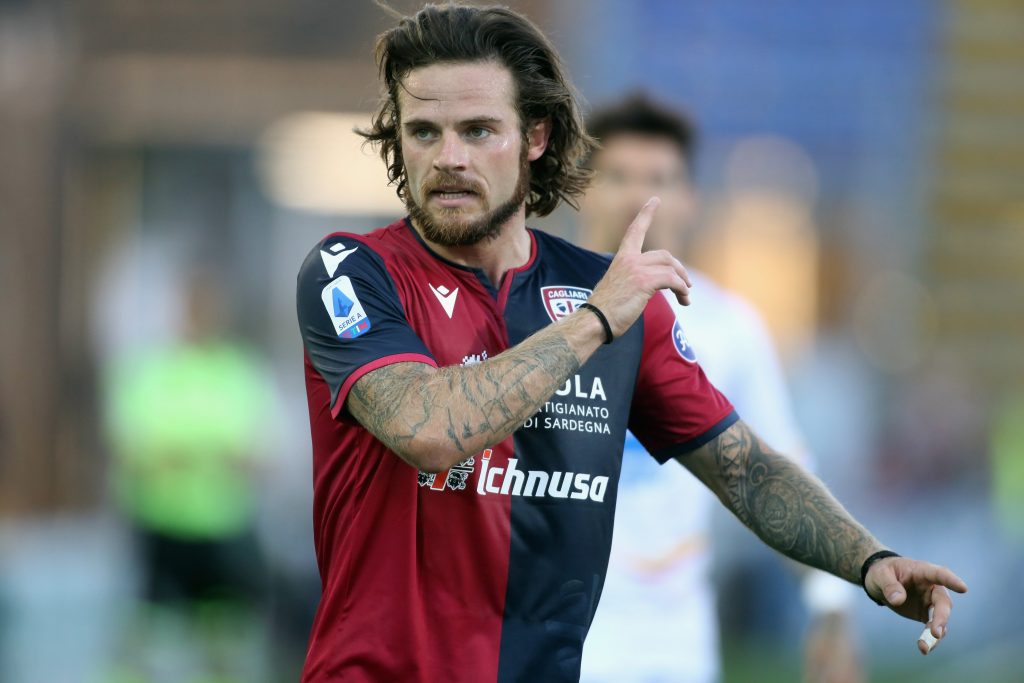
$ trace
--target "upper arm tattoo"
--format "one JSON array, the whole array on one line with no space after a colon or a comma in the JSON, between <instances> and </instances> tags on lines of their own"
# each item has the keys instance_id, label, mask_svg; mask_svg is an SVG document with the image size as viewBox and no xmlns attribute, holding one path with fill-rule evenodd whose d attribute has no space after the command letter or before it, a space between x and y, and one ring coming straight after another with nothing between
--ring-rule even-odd
<instances>
[{"instance_id":1,"label":"upper arm tattoo","mask_svg":"<svg viewBox=\"0 0 1024 683\"><path fill-rule=\"evenodd\" d=\"M421 389L426 378L435 371L427 364L416 362L402 362L385 366L366 374L352 385L345 404L352 416L389 448L398 453L403 453L426 420L430 398ZM407 412L412 415L419 415L421 419L409 421L405 416ZM415 410L405 410L411 404L417 405Z\"/></svg>"},{"instance_id":2,"label":"upper arm tattoo","mask_svg":"<svg viewBox=\"0 0 1024 683\"><path fill-rule=\"evenodd\" d=\"M737 517L773 548L803 563L826 570L854 582L859 582L860 561L882 546L860 524L856 522L820 481L793 461L772 450L752 432L747 425L739 421L713 440L696 451L679 457L680 461L713 490Z\"/></svg>"},{"instance_id":3,"label":"upper arm tattoo","mask_svg":"<svg viewBox=\"0 0 1024 683\"><path fill-rule=\"evenodd\" d=\"M418 435L427 437L447 449L452 449L464 458L503 440L535 413L580 365L580 361L563 335L552 332L537 334L529 340L487 361L464 367L455 366L436 369L421 363L397 363L370 372L354 384L347 399L348 411L384 444L403 457L411 450Z\"/></svg>"}]
</instances>

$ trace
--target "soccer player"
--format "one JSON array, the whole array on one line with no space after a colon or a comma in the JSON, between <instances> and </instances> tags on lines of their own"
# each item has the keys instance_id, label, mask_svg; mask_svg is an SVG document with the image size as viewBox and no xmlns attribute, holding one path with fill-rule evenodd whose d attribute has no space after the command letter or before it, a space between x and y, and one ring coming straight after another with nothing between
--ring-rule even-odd
<instances>
[{"instance_id":1,"label":"soccer player","mask_svg":"<svg viewBox=\"0 0 1024 683\"><path fill-rule=\"evenodd\" d=\"M618 490L614 538L601 606L588 635L582 664L585 681L672 681L676 683L708 682L719 679L718 634L711 582L710 519L713 496L682 468L660 468L630 433L626 441ZM602 144L587 161L597 177L581 203L580 243L603 253L617 250L624 227L648 197L656 193L662 201L646 235L645 248L681 253L698 204L692 178L696 130L686 117L637 94L593 112L588 121L588 132ZM805 450L792 414L779 361L765 325L749 304L690 268L694 289L693 303L684 309L666 289L665 297L685 329L688 349L715 386L727 396L740 415L770 446L790 456L800 456ZM854 681L862 678L844 617L852 586L814 569L804 577L804 596L812 616L807 681ZM813 655L827 651L827 663Z\"/></svg>"},{"instance_id":2,"label":"soccer player","mask_svg":"<svg viewBox=\"0 0 1024 683\"><path fill-rule=\"evenodd\" d=\"M298 275L297 310L303 342L314 459L314 535L323 588L303 674L303 681L577 681L583 643L597 605L607 562L623 441L627 426L657 460L681 462L770 546L857 584L905 617L928 622L940 637L952 606L945 586L963 592L967 586L947 568L893 555L838 504L819 481L762 443L706 378L675 331L675 315L658 290L671 289L683 304L689 300L689 275L669 252L642 250L644 236L659 203L652 198L634 219L612 259L526 227L527 214L543 215L581 194L589 178L578 162L592 148L570 84L555 50L535 26L509 9L430 4L379 37L376 55L387 92L367 137L376 142L410 214L367 235L333 233L314 247Z\"/></svg>"}]
</instances>

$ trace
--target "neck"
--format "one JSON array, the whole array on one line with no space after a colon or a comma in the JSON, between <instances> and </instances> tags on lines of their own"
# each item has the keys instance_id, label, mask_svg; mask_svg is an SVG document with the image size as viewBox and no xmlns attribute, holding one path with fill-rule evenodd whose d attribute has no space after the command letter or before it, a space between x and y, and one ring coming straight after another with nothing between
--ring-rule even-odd
<instances>
[{"instance_id":1,"label":"neck","mask_svg":"<svg viewBox=\"0 0 1024 683\"><path fill-rule=\"evenodd\" d=\"M453 262L463 266L481 269L496 287L500 286L504 275L509 270L520 267L529 261L531 250L531 241L526 227L524 206L502 226L497 237L474 245L464 246L444 246L431 241L424 236L422 231L413 220L414 227L423 239L436 253Z\"/></svg>"}]
</instances>

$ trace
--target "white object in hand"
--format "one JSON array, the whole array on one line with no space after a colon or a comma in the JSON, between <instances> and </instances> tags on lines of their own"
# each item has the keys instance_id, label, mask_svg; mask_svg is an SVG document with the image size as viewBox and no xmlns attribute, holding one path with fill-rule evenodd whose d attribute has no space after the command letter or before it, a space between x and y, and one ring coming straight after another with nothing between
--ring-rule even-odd
<instances>
[{"instance_id":1,"label":"white object in hand","mask_svg":"<svg viewBox=\"0 0 1024 683\"><path fill-rule=\"evenodd\" d=\"M933 647L937 644L938 640L932 633L930 626L926 625L925 629L919 637L918 641L924 643L925 654L929 653ZM929 625L933 618L934 608L929 608Z\"/></svg>"}]
</instances>

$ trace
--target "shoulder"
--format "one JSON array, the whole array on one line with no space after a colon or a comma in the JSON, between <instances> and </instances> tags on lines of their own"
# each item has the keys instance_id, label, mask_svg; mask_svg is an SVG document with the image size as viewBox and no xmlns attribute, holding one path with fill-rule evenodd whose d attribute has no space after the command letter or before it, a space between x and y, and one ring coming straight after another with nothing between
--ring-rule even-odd
<instances>
[{"instance_id":1,"label":"shoulder","mask_svg":"<svg viewBox=\"0 0 1024 683\"><path fill-rule=\"evenodd\" d=\"M675 333L693 342L712 379L725 385L729 384L728 378L734 375L742 365L758 362L766 353L774 353L774 346L767 324L752 304L742 296L723 287L702 273L689 269L693 285L690 306L680 305L671 291L662 290L663 296L671 308L676 321Z\"/></svg>"},{"instance_id":2,"label":"shoulder","mask_svg":"<svg viewBox=\"0 0 1024 683\"><path fill-rule=\"evenodd\" d=\"M383 262L410 250L404 218L384 227L378 228L366 234L359 234L344 232L335 232L327 235L316 243L305 258L299 271L298 278L300 283L307 280L329 280L335 277L344 262L346 272L379 267Z\"/></svg>"},{"instance_id":3,"label":"shoulder","mask_svg":"<svg viewBox=\"0 0 1024 683\"><path fill-rule=\"evenodd\" d=\"M694 294L700 298L695 299L695 303L704 304L715 307L716 310L730 312L746 305L745 300L740 296L726 289L704 273L690 268L689 272L694 284Z\"/></svg>"},{"instance_id":4,"label":"shoulder","mask_svg":"<svg viewBox=\"0 0 1024 683\"><path fill-rule=\"evenodd\" d=\"M594 271L603 274L608 268L614 255L590 251L567 240L537 229L531 229L538 245L538 251L542 253L546 261L551 261L575 266L582 270Z\"/></svg>"},{"instance_id":5,"label":"shoulder","mask_svg":"<svg viewBox=\"0 0 1024 683\"><path fill-rule=\"evenodd\" d=\"M662 292L677 315L681 315L686 319L705 319L719 326L727 326L733 329L751 329L759 331L765 327L763 320L753 305L744 297L725 288L703 273L690 268L689 272L693 282L692 303L689 307L682 307L669 290Z\"/></svg>"}]
</instances>

